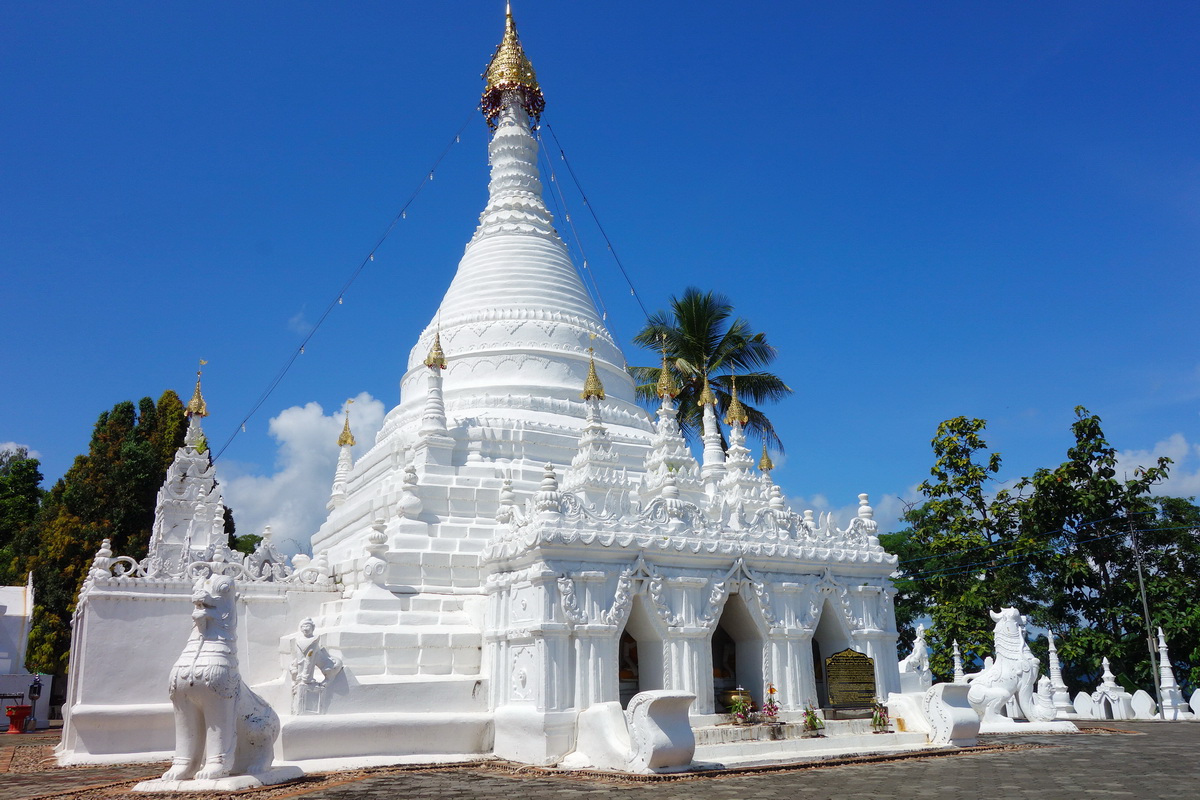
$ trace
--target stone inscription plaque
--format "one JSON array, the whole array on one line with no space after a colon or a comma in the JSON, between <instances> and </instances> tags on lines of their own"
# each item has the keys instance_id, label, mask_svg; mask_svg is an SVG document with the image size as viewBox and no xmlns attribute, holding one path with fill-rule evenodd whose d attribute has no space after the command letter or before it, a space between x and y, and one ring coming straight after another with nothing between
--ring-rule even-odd
<instances>
[{"instance_id":1,"label":"stone inscription plaque","mask_svg":"<svg viewBox=\"0 0 1200 800\"><path fill-rule=\"evenodd\" d=\"M866 655L850 649L846 649L831 656L825 660L826 674L826 683L829 705L834 708L857 708L872 707L876 697L876 678L873 660Z\"/></svg>"}]
</instances>

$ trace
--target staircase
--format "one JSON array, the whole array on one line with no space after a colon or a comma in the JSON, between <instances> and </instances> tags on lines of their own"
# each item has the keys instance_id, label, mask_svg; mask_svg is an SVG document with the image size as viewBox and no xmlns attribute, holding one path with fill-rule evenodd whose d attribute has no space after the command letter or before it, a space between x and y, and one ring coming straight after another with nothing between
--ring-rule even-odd
<instances>
[{"instance_id":1,"label":"staircase","mask_svg":"<svg viewBox=\"0 0 1200 800\"><path fill-rule=\"evenodd\" d=\"M909 752L930 748L924 733L872 733L870 720L859 720L828 720L819 737L807 737L801 723L787 722L776 725L737 725L729 724L709 725L693 728L697 745L693 763L729 768L821 760L841 757Z\"/></svg>"}]
</instances>

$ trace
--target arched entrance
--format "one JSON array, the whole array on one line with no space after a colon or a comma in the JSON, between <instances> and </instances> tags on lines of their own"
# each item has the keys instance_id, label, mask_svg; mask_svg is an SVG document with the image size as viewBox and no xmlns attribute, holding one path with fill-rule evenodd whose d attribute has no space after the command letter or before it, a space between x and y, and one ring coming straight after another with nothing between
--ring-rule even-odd
<instances>
[{"instance_id":1,"label":"arched entrance","mask_svg":"<svg viewBox=\"0 0 1200 800\"><path fill-rule=\"evenodd\" d=\"M852 647L849 631L829 600L825 599L822 605L819 619L813 635L812 644L813 671L817 698L804 698L803 703L815 702L817 706L823 708L828 706L828 697L825 676L825 659L836 653Z\"/></svg>"},{"instance_id":2,"label":"arched entrance","mask_svg":"<svg viewBox=\"0 0 1200 800\"><path fill-rule=\"evenodd\" d=\"M763 654L764 636L740 593L731 593L728 598L710 641L712 657L714 691L718 707L725 707L721 697L724 692L739 686L748 691L756 705L760 705L765 693Z\"/></svg>"},{"instance_id":3,"label":"arched entrance","mask_svg":"<svg viewBox=\"0 0 1200 800\"><path fill-rule=\"evenodd\" d=\"M643 598L639 596L634 598L627 623L619 638L618 647L618 693L622 708L626 708L630 699L639 692L664 688L663 649L663 637L653 623L645 607Z\"/></svg>"}]
</instances>

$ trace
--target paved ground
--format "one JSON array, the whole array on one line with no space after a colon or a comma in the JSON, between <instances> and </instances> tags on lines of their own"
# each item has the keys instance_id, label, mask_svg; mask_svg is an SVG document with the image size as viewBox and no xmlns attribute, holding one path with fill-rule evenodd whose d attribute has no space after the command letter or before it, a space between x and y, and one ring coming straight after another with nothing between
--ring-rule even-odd
<instances>
[{"instance_id":1,"label":"paved ground","mask_svg":"<svg viewBox=\"0 0 1200 800\"><path fill-rule=\"evenodd\" d=\"M633 783L554 775L511 775L480 768L453 768L353 778L342 784L317 787L291 786L286 794L311 800L364 800L402 798L556 800L610 796L630 800L753 800L757 798L791 798L852 800L858 798L910 798L922 800L989 800L1099 798L1200 798L1200 723L1115 723L1129 733L1004 737L985 737L988 742L1044 745L1036 749L988 752L877 763L649 783ZM71 794L88 787L140 777L158 769L143 765L136 767L94 768L0 774L0 793L4 800ZM1 773L9 762L5 752L14 744L35 744L31 737L0 737Z\"/></svg>"}]
</instances>

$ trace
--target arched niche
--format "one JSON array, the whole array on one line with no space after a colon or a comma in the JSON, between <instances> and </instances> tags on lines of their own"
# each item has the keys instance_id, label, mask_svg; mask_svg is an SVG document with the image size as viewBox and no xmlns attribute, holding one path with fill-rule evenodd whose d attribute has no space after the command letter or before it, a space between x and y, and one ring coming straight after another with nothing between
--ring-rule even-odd
<instances>
[{"instance_id":1,"label":"arched niche","mask_svg":"<svg viewBox=\"0 0 1200 800\"><path fill-rule=\"evenodd\" d=\"M764 652L765 631L760 615L754 614L740 592L729 594L710 640L714 681L714 691L718 705L722 705L721 695L725 690L740 686L748 691L756 705L760 705L765 694L764 677Z\"/></svg>"},{"instance_id":2,"label":"arched niche","mask_svg":"<svg viewBox=\"0 0 1200 800\"><path fill-rule=\"evenodd\" d=\"M1101 714L1101 719L1110 720L1114 719L1113 707L1111 702L1108 697L1103 697L1100 704Z\"/></svg>"},{"instance_id":3,"label":"arched niche","mask_svg":"<svg viewBox=\"0 0 1200 800\"><path fill-rule=\"evenodd\" d=\"M639 692L664 688L663 633L656 624L653 614L646 606L646 598L642 595L634 596L626 624L620 635L618 643L618 693L622 708L627 707L629 700Z\"/></svg>"},{"instance_id":4,"label":"arched niche","mask_svg":"<svg viewBox=\"0 0 1200 800\"><path fill-rule=\"evenodd\" d=\"M825 676L825 659L846 649L852 649L852 642L850 632L841 615L837 613L829 597L823 600L818 621L813 633L812 644L813 670L817 697L813 699L820 708L828 705L828 699Z\"/></svg>"}]
</instances>

